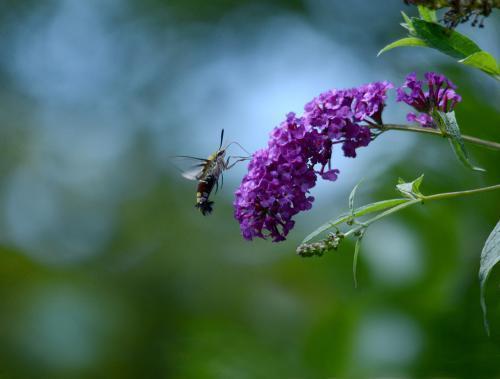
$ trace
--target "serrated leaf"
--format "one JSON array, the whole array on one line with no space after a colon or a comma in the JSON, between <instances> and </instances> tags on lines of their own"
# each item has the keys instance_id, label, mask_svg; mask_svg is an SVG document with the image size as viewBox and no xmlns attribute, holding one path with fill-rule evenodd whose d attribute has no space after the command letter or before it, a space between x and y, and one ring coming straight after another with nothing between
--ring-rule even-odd
<instances>
[{"instance_id":1,"label":"serrated leaf","mask_svg":"<svg viewBox=\"0 0 500 379\"><path fill-rule=\"evenodd\" d=\"M487 309L485 299L485 285L489 275L494 267L500 260L500 221L499 221L487 239L483 248L481 255L479 275L480 285L480 298L481 306L483 311L484 323L487 334L489 335L489 327L487 319Z\"/></svg>"},{"instance_id":2,"label":"serrated leaf","mask_svg":"<svg viewBox=\"0 0 500 379\"><path fill-rule=\"evenodd\" d=\"M417 199L422 197L423 196L419 189L424 177L423 173L422 175L413 181L411 182L406 182L400 178L399 180L398 178L398 183L396 186L397 190L400 191L403 196L405 196L411 199Z\"/></svg>"},{"instance_id":3,"label":"serrated leaf","mask_svg":"<svg viewBox=\"0 0 500 379\"><path fill-rule=\"evenodd\" d=\"M377 55L378 56L388 51L397 47L413 46L430 47L425 41L416 37L406 37L391 43L386 46L379 51Z\"/></svg>"},{"instance_id":4,"label":"serrated leaf","mask_svg":"<svg viewBox=\"0 0 500 379\"><path fill-rule=\"evenodd\" d=\"M416 36L417 37L425 41L429 46L438 50L452 57L459 59L463 59L473 54L481 51L478 45L473 41L464 35L455 31L433 22L426 21L421 19L412 18L412 23Z\"/></svg>"},{"instance_id":5,"label":"serrated leaf","mask_svg":"<svg viewBox=\"0 0 500 379\"><path fill-rule=\"evenodd\" d=\"M419 5L418 7L418 11L421 18L424 20L431 22L437 22L437 20L436 11L426 7Z\"/></svg>"},{"instance_id":6,"label":"serrated leaf","mask_svg":"<svg viewBox=\"0 0 500 379\"><path fill-rule=\"evenodd\" d=\"M500 69L498 64L494 57L490 54L485 51L481 51L470 55L463 59L459 60L459 62L479 69L491 75L496 76L500 76Z\"/></svg>"},{"instance_id":7,"label":"serrated leaf","mask_svg":"<svg viewBox=\"0 0 500 379\"><path fill-rule=\"evenodd\" d=\"M461 163L466 167L476 171L485 171L484 169L473 165L471 162L469 154L465 146L455 115L453 111L447 113L435 110L432 115L434 120L438 125L439 129L446 134L453 150Z\"/></svg>"},{"instance_id":8,"label":"serrated leaf","mask_svg":"<svg viewBox=\"0 0 500 379\"><path fill-rule=\"evenodd\" d=\"M353 217L360 217L372 213L380 211L408 202L409 200L405 198L398 198L394 199L385 200L373 203L357 208L354 212L344 213L337 217L325 223L316 229L307 236L304 239L301 243L306 243L310 241L317 236L326 231L348 221Z\"/></svg>"}]
</instances>

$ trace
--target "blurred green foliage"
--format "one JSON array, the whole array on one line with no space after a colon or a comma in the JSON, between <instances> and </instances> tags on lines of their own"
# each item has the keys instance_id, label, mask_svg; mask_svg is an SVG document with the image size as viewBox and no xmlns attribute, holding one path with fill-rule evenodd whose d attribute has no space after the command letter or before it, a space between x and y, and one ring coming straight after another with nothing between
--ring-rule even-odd
<instances>
[{"instance_id":1,"label":"blurred green foliage","mask_svg":"<svg viewBox=\"0 0 500 379\"><path fill-rule=\"evenodd\" d=\"M5 53L0 61L0 157L1 230L0 266L0 378L280 378L373 377L378 376L491 378L500 376L500 268L491 273L487 294L492 335L488 339L483 328L477 276L481 247L497 220L500 212L498 193L438 202L409 209L369 230L362 244L358 268L358 289L353 288L352 271L353 244L344 243L338 251L317 259L301 259L294 254L296 245L315 225L302 217L287 242L276 244L265 241L244 242L233 219L229 184L216 198L216 212L206 219L193 208L195 184L181 181L174 170L166 170L153 151L158 138L145 132L134 133L132 145L109 174L127 173L117 177L111 196L86 203L83 195L67 190L57 192L57 200L73 205L82 201L81 211L95 211L87 224L100 226L99 210L113 204L107 237L79 259L44 259L59 249L13 242L6 214L17 214L7 190L16 171L37 154L31 144L43 120L36 110L64 105L41 103L13 79L17 62ZM342 34L346 14L368 27L380 5L354 2L350 11L334 4L330 23L340 28L335 34L320 22L315 25L311 2L281 1L260 4L259 15L295 15L314 25L328 39L340 38L340 43L353 46L353 51L366 50L362 58L374 64L374 80L381 79L381 67L401 77L411 70L443 70L459 87L464 100L455 111L463 133L500 142L499 90L458 65L417 67L402 53L394 61L388 56L374 60L384 40L394 35L402 1L391 2L387 16L377 12L377 18L387 17L366 40L351 39L356 35ZM425 194L472 188L499 182L498 152L467 146L477 163L487 170L486 174L467 171L456 161L446 141L430 136L417 136L417 142L393 163L372 162L384 172L365 181L357 193L357 205L396 196L394 185L398 177L412 179L425 172ZM218 26L219 20L237 10L244 14L250 2L152 1L122 3L121 7L143 23L155 19L159 27L172 21L181 31L185 51L189 51L190 32L183 29L189 22ZM0 6L2 19L18 25L41 5L28 1ZM347 191L344 205L331 201L312 210L321 219L332 217L337 209L347 209ZM66 105L71 123L97 110L91 107ZM181 121L165 126L174 145L179 135L192 129ZM155 88L140 88L137 97L154 104ZM76 227L62 223L55 235L72 238ZM163 87L178 72L166 64ZM4 42L12 42L17 37L0 33ZM99 182L90 180L90 187L103 191ZM495 30L494 22L489 23L484 34ZM478 88L489 90L487 102ZM383 146L387 136L382 136L375 143ZM164 21L154 18L162 14L169 15ZM42 181L55 175L48 171ZM51 220L34 220L43 225ZM192 104L197 112L203 105ZM26 30L11 28L21 34Z\"/></svg>"}]
</instances>

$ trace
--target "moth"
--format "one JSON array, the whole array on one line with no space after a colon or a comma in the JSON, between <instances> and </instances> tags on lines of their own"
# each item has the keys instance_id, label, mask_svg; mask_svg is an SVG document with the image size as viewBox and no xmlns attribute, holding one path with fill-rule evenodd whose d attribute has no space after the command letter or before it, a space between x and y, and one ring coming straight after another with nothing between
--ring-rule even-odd
<instances>
[{"instance_id":1,"label":"moth","mask_svg":"<svg viewBox=\"0 0 500 379\"><path fill-rule=\"evenodd\" d=\"M238 143L234 141L223 147L224 129L222 129L220 137L220 143L218 149L206 159L192 156L177 156L174 158L182 158L191 162L191 167L181 173L183 177L190 180L194 180L198 182L197 187L195 207L199 209L204 216L210 214L213 210L213 206L214 202L210 200L210 196L214 189L217 193L219 186L219 180L222 188L223 184L223 173L231 168L239 162L250 159L250 154ZM228 147L233 144L236 144L249 155L245 157L239 156L230 156L226 157ZM236 159L231 164L230 159Z\"/></svg>"}]
</instances>

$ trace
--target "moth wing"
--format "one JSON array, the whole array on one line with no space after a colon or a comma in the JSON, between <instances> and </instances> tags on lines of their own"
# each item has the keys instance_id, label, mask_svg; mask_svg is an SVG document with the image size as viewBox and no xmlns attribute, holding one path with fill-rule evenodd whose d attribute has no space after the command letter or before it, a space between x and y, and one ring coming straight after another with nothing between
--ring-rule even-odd
<instances>
[{"instance_id":1,"label":"moth wing","mask_svg":"<svg viewBox=\"0 0 500 379\"><path fill-rule=\"evenodd\" d=\"M203 172L207 162L205 159L187 156L174 156L173 159L175 167L180 171L183 177L189 180L193 180L197 181L203 176Z\"/></svg>"},{"instance_id":2,"label":"moth wing","mask_svg":"<svg viewBox=\"0 0 500 379\"><path fill-rule=\"evenodd\" d=\"M189 180L198 180L202 177L203 173L203 166L199 167L194 167L190 169L183 171L181 175L185 178Z\"/></svg>"}]
</instances>

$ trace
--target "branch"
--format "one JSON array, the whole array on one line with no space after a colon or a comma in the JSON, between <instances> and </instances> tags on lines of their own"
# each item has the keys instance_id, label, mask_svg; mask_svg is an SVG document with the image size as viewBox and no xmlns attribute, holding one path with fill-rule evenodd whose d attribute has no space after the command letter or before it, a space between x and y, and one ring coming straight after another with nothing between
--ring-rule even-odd
<instances>
[{"instance_id":1,"label":"branch","mask_svg":"<svg viewBox=\"0 0 500 379\"><path fill-rule=\"evenodd\" d=\"M353 215L362 215L373 212L382 211L382 212L371 218L362 222L357 221L348 216L342 216L337 218L335 222L331 222L324 225L317 229L319 232L312 232L297 249L297 254L303 257L321 256L326 252L332 250L336 250L342 239L350 236L354 236L360 238L369 225L385 217L416 204L423 204L430 201L459 197L490 191L500 190L500 184L456 192L440 193L426 196L417 191L414 198L400 199L394 199L383 202L373 203L357 209L352 212ZM332 228L336 228L336 233L329 233L325 239L312 243L308 242L316 235ZM355 224L357 225L344 233L340 232L339 225L345 223L350 226ZM383 204L395 204L394 206L386 207L384 210Z\"/></svg>"},{"instance_id":2,"label":"branch","mask_svg":"<svg viewBox=\"0 0 500 379\"><path fill-rule=\"evenodd\" d=\"M439 136L446 138L450 137L449 135L438 130L434 129L407 125L389 124L379 125L371 124L366 126L370 128L379 130L383 132L390 130L396 130L414 132L418 133L429 134ZM462 139L466 142L482 146L489 148L493 150L500 150L500 143L495 142L481 139L474 137L466 135L462 135Z\"/></svg>"},{"instance_id":3,"label":"branch","mask_svg":"<svg viewBox=\"0 0 500 379\"><path fill-rule=\"evenodd\" d=\"M498 185L495 185L484 187L468 190L453 192L443 193L425 196L422 196L422 200L426 201L443 199L456 197L460 197L465 195L469 195L484 192L491 191L500 189L500 184L496 184Z\"/></svg>"}]
</instances>

